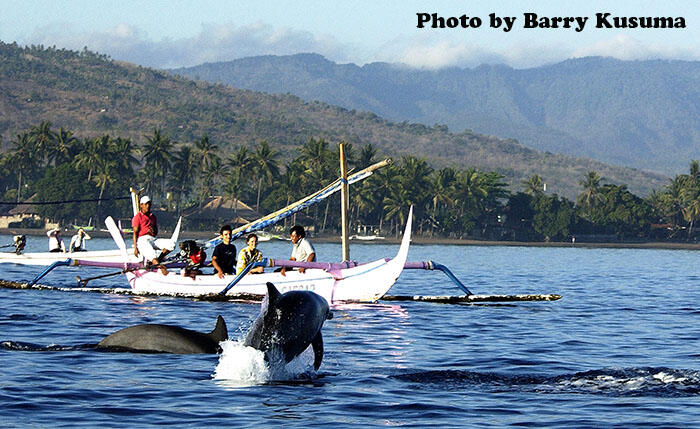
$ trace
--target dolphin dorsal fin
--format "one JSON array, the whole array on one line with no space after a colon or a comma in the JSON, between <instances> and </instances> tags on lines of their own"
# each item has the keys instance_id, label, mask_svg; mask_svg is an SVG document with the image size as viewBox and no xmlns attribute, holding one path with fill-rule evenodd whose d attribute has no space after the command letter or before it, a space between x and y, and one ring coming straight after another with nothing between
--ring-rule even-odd
<instances>
[{"instance_id":1,"label":"dolphin dorsal fin","mask_svg":"<svg viewBox=\"0 0 700 429\"><path fill-rule=\"evenodd\" d=\"M268 308L276 306L277 303L281 295L279 291L278 291L273 283L269 282L266 283L267 287L267 300Z\"/></svg>"},{"instance_id":2,"label":"dolphin dorsal fin","mask_svg":"<svg viewBox=\"0 0 700 429\"><path fill-rule=\"evenodd\" d=\"M218 342L220 342L228 339L228 335L227 328L225 321L221 315L218 315L216 325L213 331L208 334L209 337Z\"/></svg>"}]
</instances>

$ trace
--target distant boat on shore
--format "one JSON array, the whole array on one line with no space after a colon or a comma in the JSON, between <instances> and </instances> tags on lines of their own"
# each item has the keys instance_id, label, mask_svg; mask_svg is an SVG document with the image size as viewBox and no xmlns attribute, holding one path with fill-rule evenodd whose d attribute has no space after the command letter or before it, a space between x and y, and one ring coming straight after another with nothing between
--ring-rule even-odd
<instances>
[{"instance_id":1,"label":"distant boat on shore","mask_svg":"<svg viewBox=\"0 0 700 429\"><path fill-rule=\"evenodd\" d=\"M384 240L385 238L384 236L374 235L352 235L348 238L351 240L371 241L378 240Z\"/></svg>"}]
</instances>

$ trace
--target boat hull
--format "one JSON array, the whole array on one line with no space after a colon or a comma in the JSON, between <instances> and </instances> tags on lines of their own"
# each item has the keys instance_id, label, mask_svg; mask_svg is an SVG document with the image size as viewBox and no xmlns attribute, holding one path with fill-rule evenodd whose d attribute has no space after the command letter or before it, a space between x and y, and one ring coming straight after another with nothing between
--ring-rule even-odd
<instances>
[{"instance_id":1,"label":"boat hull","mask_svg":"<svg viewBox=\"0 0 700 429\"><path fill-rule=\"evenodd\" d=\"M342 302L375 302L387 293L402 272L404 261L394 259L386 261L384 259L341 270L335 274L319 269L308 269L303 273L288 270L284 276L279 272L270 272L258 274L248 274L225 294L230 297L243 296L264 296L267 290L266 283L271 282L283 293L294 290L305 290L314 292L322 296L330 304ZM194 279L175 272L164 275L157 271L140 270L125 273L132 290L137 293L196 297L220 293L236 276L228 275L221 279L216 275L198 275Z\"/></svg>"}]
</instances>

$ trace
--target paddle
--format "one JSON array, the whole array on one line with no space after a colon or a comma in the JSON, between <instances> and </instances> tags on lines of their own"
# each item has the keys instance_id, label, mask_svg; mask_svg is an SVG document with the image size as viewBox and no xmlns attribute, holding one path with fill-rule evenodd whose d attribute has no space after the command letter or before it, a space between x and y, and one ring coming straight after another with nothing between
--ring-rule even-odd
<instances>
[{"instance_id":1,"label":"paddle","mask_svg":"<svg viewBox=\"0 0 700 429\"><path fill-rule=\"evenodd\" d=\"M263 260L258 262L253 262L249 264L229 283L223 290L219 292L219 295L224 295L244 277L252 268L260 266L266 266L267 262L268 262L267 258L263 258Z\"/></svg>"}]
</instances>

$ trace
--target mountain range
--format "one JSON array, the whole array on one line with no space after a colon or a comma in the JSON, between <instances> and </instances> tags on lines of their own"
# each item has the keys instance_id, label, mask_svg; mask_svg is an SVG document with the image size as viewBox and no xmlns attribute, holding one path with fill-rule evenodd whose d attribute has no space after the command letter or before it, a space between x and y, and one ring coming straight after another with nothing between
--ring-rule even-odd
<instances>
[{"instance_id":1,"label":"mountain range","mask_svg":"<svg viewBox=\"0 0 700 429\"><path fill-rule=\"evenodd\" d=\"M114 60L86 49L80 52L39 46L24 47L0 42L0 136L3 148L8 148L18 134L43 121L50 121L55 128L62 127L72 130L79 138L93 138L105 134L131 138L140 145L157 128L179 144L195 142L205 135L225 153L265 140L288 161L297 156L296 149L312 138L326 140L333 145L342 140L357 147L370 143L376 147L380 155L396 159L408 155L423 157L435 168L454 166L461 169L471 167L502 173L514 192L521 189L520 183L536 173L547 183L547 190L572 198L583 190L579 183L588 171L595 170L609 182L628 185L631 191L643 196L668 184L668 177L633 168L617 167L588 159L530 149L512 139L502 139L466 130L455 134L443 125L428 126L407 121L394 122L367 111L351 110L318 101L305 101L291 94L269 94L175 76L168 72ZM376 92L391 90L377 87ZM260 68L261 76L268 70Z\"/></svg>"},{"instance_id":2,"label":"mountain range","mask_svg":"<svg viewBox=\"0 0 700 429\"><path fill-rule=\"evenodd\" d=\"M500 65L483 65L472 69L450 68L435 70L420 70L389 63L373 63L362 66L334 63L317 54L300 54L288 56L259 56L172 70L179 75L256 91L294 94L307 101L317 100L349 109L370 111L390 120L415 122L427 125L444 124L457 133L465 130L512 139L537 150L592 158L606 163L644 169L672 175L687 171L690 160L700 158L700 62L651 60L647 61L627 61L598 57L581 58L529 69L515 69Z\"/></svg>"}]
</instances>

